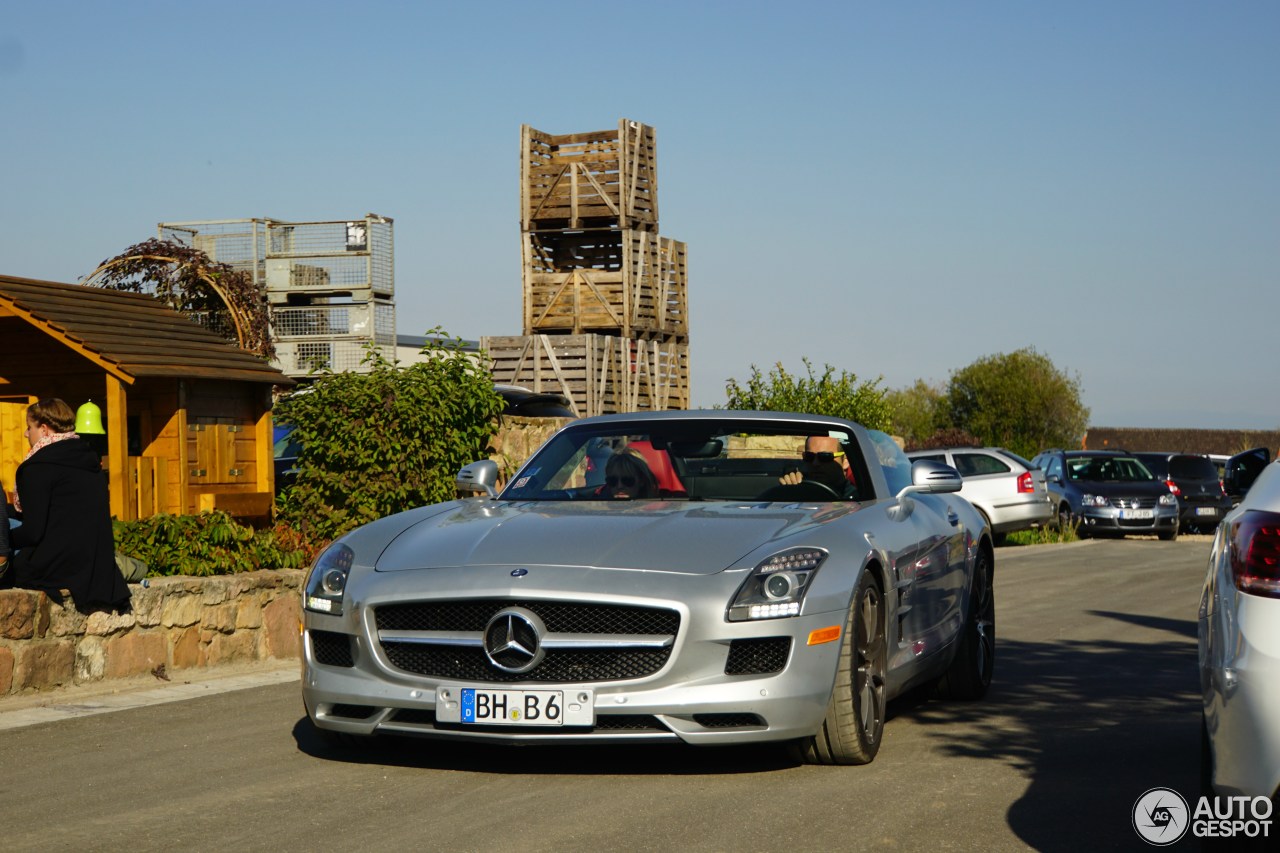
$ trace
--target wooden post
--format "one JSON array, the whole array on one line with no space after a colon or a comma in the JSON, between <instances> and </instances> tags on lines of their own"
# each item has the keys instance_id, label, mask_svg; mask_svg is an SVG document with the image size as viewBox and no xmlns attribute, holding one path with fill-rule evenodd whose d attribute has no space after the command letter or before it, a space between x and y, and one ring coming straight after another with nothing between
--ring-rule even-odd
<instances>
[{"instance_id":1,"label":"wooden post","mask_svg":"<svg viewBox=\"0 0 1280 853\"><path fill-rule=\"evenodd\" d=\"M133 520L137 517L136 500L132 479L133 469L128 463L127 400L124 383L109 372L106 376L106 422L108 457L108 475L111 514L116 518L123 521Z\"/></svg>"}]
</instances>

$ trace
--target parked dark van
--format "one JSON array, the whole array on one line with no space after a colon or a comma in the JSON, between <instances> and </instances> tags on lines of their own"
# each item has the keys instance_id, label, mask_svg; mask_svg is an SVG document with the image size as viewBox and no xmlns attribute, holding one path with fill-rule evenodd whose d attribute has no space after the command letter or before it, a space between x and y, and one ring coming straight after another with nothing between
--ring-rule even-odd
<instances>
[{"instance_id":1,"label":"parked dark van","mask_svg":"<svg viewBox=\"0 0 1280 853\"><path fill-rule=\"evenodd\" d=\"M1141 452L1134 454L1150 469L1157 479L1162 480L1178 499L1180 528L1185 531L1207 532L1212 530L1231 507L1231 502L1224 490L1215 465L1209 456L1189 453Z\"/></svg>"}]
</instances>

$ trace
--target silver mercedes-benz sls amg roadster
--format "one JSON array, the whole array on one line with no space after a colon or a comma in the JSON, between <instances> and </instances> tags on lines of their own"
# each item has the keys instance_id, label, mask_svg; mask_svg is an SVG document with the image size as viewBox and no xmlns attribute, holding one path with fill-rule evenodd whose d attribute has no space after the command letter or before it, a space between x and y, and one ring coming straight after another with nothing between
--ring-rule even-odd
<instances>
[{"instance_id":1,"label":"silver mercedes-benz sls amg roadster","mask_svg":"<svg viewBox=\"0 0 1280 853\"><path fill-rule=\"evenodd\" d=\"M358 528L335 541L316 561L305 584L304 703L318 731L348 743L379 733L514 743L788 743L801 761L838 764L868 763L882 744L887 700L917 685L934 684L945 697L982 698L992 678L995 642L992 537L979 512L956 494L962 481L955 469L935 461L910 462L888 435L832 417L719 410L611 415L575 421L550 438L498 492L496 463L477 461L458 473L459 490L477 495L399 513Z\"/></svg>"}]
</instances>

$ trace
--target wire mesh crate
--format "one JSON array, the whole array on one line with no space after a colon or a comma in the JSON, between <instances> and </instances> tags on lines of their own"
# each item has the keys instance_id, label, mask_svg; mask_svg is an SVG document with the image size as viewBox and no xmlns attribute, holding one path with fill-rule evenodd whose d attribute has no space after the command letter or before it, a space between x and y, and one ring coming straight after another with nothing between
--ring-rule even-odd
<instances>
[{"instance_id":1,"label":"wire mesh crate","mask_svg":"<svg viewBox=\"0 0 1280 853\"><path fill-rule=\"evenodd\" d=\"M280 306L273 308L271 315L272 334L278 343L296 338L333 337L355 337L371 340L381 344L395 344L395 305L375 302L339 302L313 304L302 306Z\"/></svg>"},{"instance_id":2,"label":"wire mesh crate","mask_svg":"<svg viewBox=\"0 0 1280 853\"><path fill-rule=\"evenodd\" d=\"M277 343L277 364L284 373L295 378L305 377L314 372L347 372L362 373L369 372L369 365L364 362L371 348L376 349L388 362L395 358L395 344L376 346L367 341L355 340L298 340Z\"/></svg>"},{"instance_id":3,"label":"wire mesh crate","mask_svg":"<svg viewBox=\"0 0 1280 853\"><path fill-rule=\"evenodd\" d=\"M158 224L158 235L160 239L203 251L213 261L227 264L237 270L247 272L255 284L264 287L265 277L263 262L266 256L267 234L267 219L240 219L202 222Z\"/></svg>"}]
</instances>

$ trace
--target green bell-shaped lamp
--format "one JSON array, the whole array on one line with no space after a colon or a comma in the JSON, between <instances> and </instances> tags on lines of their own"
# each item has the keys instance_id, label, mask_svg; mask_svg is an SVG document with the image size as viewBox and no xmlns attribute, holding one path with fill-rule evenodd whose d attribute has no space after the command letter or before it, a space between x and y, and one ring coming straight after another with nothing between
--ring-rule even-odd
<instances>
[{"instance_id":1,"label":"green bell-shaped lamp","mask_svg":"<svg viewBox=\"0 0 1280 853\"><path fill-rule=\"evenodd\" d=\"M82 435L104 435L105 431L102 421L101 408L90 400L80 406L76 411L75 432Z\"/></svg>"}]
</instances>

